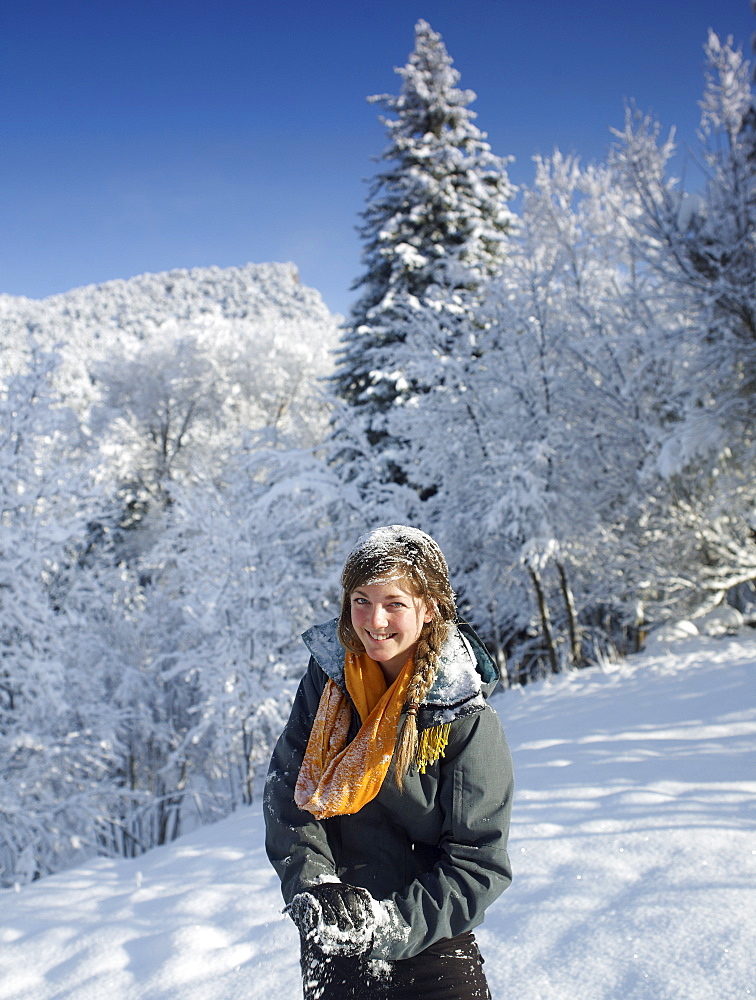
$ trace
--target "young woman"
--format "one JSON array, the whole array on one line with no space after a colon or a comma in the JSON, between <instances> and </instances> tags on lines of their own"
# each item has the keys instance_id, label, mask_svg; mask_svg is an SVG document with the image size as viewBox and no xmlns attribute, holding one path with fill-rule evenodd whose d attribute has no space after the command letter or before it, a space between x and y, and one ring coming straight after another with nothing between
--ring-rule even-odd
<instances>
[{"instance_id":1,"label":"young woman","mask_svg":"<svg viewBox=\"0 0 756 1000\"><path fill-rule=\"evenodd\" d=\"M300 931L304 1000L367 998L374 1000L465 1000L490 996L472 929L512 879L506 847L512 794L511 760L498 717L485 701L499 680L496 666L470 627L458 623L446 562L435 540L415 528L397 525L376 529L360 538L343 566L341 618L310 628L303 638L312 655L288 722L272 756L265 794L266 844L269 858L280 877L287 910Z\"/></svg>"}]
</instances>

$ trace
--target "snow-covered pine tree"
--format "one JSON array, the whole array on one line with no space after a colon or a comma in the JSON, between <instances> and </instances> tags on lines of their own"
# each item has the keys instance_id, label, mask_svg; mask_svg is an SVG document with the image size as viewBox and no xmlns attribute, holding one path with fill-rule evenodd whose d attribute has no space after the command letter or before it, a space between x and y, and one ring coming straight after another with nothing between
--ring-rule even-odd
<instances>
[{"instance_id":1,"label":"snow-covered pine tree","mask_svg":"<svg viewBox=\"0 0 756 1000\"><path fill-rule=\"evenodd\" d=\"M392 113L383 119L390 141L381 158L386 167L373 178L361 228L365 271L353 286L363 290L345 326L332 388L344 405L334 420L333 444L336 461L347 478L359 480L367 452L371 451L370 478L385 483L413 482L402 455L408 444L387 428L386 413L397 404L422 396L454 370L459 381L459 365L448 366L448 361L470 361L477 353L474 317L484 282L501 270L513 217L507 205L515 192L507 176L505 160L493 154L469 107L476 95L457 87L460 78L439 34L421 19L415 28L416 44L406 66L397 70L403 81L399 96L379 95L369 99Z\"/></svg>"}]
</instances>

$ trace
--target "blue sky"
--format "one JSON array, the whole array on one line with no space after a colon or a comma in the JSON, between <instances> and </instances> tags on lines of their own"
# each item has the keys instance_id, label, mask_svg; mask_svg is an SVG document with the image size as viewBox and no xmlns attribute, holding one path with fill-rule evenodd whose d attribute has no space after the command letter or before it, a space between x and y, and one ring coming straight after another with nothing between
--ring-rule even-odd
<instances>
[{"instance_id":1,"label":"blue sky","mask_svg":"<svg viewBox=\"0 0 756 1000\"><path fill-rule=\"evenodd\" d=\"M526 2L511 0L297 0L293 2L148 0L5 0L0 20L0 292L41 297L81 285L169 268L290 260L299 266L302 282L319 289L332 310L344 312L353 298L349 285L361 273L359 240L355 228L385 135L367 95L397 91L400 83L392 68L404 64L413 46L415 21L423 16L441 33L465 86L479 94L474 108L496 154L516 156L509 174L518 185L533 180L531 156L558 148L594 161L606 155L610 127L621 125L627 98L677 130L682 144L694 142L703 80L703 46L709 26L748 47L756 24L748 0L587 0Z\"/></svg>"}]
</instances>

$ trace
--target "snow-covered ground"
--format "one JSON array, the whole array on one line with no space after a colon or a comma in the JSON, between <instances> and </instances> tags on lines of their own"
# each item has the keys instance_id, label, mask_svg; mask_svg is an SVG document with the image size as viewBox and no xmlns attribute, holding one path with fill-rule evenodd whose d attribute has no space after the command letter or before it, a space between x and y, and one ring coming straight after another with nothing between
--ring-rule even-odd
<instances>
[{"instance_id":1,"label":"snow-covered ground","mask_svg":"<svg viewBox=\"0 0 756 1000\"><path fill-rule=\"evenodd\" d=\"M738 636L681 641L606 669L567 674L493 699L504 720L514 754L518 789L511 843L516 878L477 932L495 1000L724 1000L756 996L756 684L756 643L752 630ZM260 809L254 807L135 860L99 860L0 895L0 1000L293 1000L300 995L296 937L290 921L282 915L277 883L263 854Z\"/></svg>"}]
</instances>

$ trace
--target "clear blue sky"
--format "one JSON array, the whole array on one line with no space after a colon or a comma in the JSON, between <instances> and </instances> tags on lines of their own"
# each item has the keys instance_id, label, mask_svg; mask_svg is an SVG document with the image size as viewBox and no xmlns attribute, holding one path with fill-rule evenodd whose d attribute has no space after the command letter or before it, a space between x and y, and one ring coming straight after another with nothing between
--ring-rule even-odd
<instances>
[{"instance_id":1,"label":"clear blue sky","mask_svg":"<svg viewBox=\"0 0 756 1000\"><path fill-rule=\"evenodd\" d=\"M290 260L299 266L302 282L319 289L332 310L344 312L352 300L351 283L361 272L359 239L355 227L385 134L366 95L397 91L401 81L392 68L404 64L413 46L415 21L423 16L441 33L465 86L479 94L474 107L496 153L517 157L509 173L517 184L532 181L532 155L558 147L593 161L606 155L610 126L621 126L626 98L657 115L665 126L677 125L681 141L693 142L703 81L703 46L709 26L741 43L747 52L756 23L748 0L561 0L279 0L275 2L212 0L4 0L0 22L0 292L41 297L85 284L170 268Z\"/></svg>"}]
</instances>

